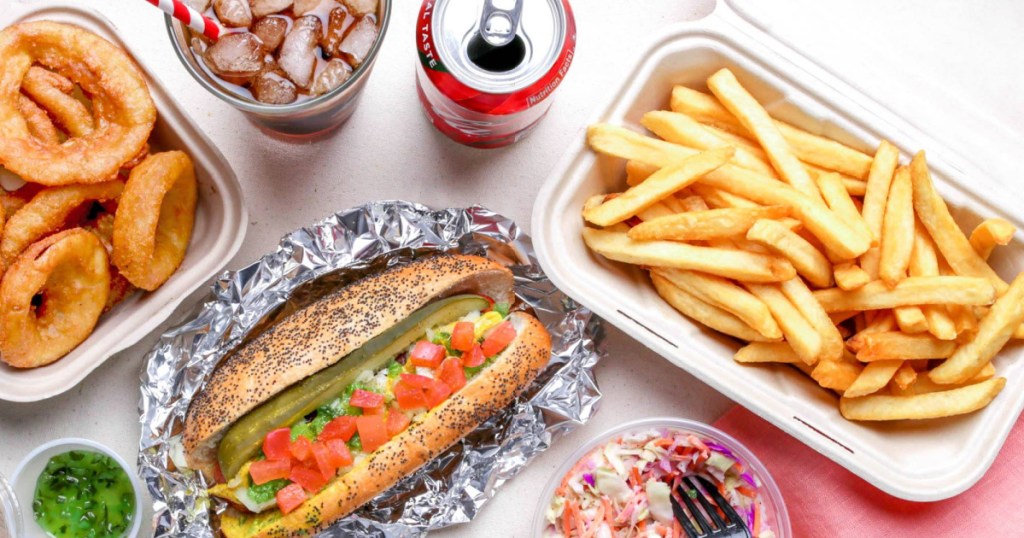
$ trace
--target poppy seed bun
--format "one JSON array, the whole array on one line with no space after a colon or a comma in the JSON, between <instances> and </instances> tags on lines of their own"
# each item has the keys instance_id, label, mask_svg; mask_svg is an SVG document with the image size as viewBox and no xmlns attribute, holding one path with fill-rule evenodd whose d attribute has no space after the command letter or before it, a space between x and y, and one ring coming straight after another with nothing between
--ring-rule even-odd
<instances>
[{"instance_id":1,"label":"poppy seed bun","mask_svg":"<svg viewBox=\"0 0 1024 538\"><path fill-rule=\"evenodd\" d=\"M509 269L482 257L458 255L439 255L420 259L359 280L292 314L239 349L216 368L205 386L191 403L185 418L183 441L187 462L191 468L202 472L209 480L213 478L218 444L227 429L241 417L293 384L333 364L433 300L465 293L483 294L499 302L513 301L513 278Z\"/></svg>"},{"instance_id":2,"label":"poppy seed bun","mask_svg":"<svg viewBox=\"0 0 1024 538\"><path fill-rule=\"evenodd\" d=\"M439 405L416 419L408 428L391 439L346 473L332 480L324 489L313 495L291 513L283 516L276 510L256 515L242 513L230 507L220 518L221 530L229 538L258 538L314 535L396 484L468 434L497 411L505 407L532 382L549 361L551 349L550 337L541 323L533 317L516 311L509 317L517 332L516 338L491 364L465 386Z\"/></svg>"}]
</instances>

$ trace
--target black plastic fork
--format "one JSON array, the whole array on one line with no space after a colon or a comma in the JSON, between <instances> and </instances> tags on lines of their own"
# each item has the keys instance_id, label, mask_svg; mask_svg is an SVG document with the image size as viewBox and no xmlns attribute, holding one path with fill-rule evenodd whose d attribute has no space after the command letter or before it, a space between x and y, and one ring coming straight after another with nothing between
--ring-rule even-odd
<instances>
[{"instance_id":1,"label":"black plastic fork","mask_svg":"<svg viewBox=\"0 0 1024 538\"><path fill-rule=\"evenodd\" d=\"M745 522L708 479L698 476L683 477L674 495L670 495L672 507L675 516L689 538L751 538L751 534ZM693 479L700 483L714 502L709 501L703 492L696 485ZM694 498L698 501L701 507L697 507ZM700 529L693 526L694 521ZM686 507L680 505L680 499Z\"/></svg>"}]
</instances>

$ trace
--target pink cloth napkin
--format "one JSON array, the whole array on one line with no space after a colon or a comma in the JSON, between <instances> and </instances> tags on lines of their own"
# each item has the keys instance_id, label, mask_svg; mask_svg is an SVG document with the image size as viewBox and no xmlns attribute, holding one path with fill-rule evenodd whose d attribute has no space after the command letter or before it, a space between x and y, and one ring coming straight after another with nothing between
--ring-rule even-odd
<instances>
[{"instance_id":1,"label":"pink cloth napkin","mask_svg":"<svg viewBox=\"0 0 1024 538\"><path fill-rule=\"evenodd\" d=\"M1024 536L1024 505L1020 502L1024 489L1024 420L1018 421L992 466L977 484L959 496L939 502L921 503L902 500L884 493L742 407L737 405L713 424L733 436L746 446L765 464L784 496L795 537L867 537L880 536L905 538L959 536Z\"/></svg>"}]
</instances>

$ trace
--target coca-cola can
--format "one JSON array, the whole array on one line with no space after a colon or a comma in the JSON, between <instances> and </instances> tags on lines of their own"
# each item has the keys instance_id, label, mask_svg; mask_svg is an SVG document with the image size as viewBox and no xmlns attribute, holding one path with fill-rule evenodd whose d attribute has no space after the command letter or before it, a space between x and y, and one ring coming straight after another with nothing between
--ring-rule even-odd
<instances>
[{"instance_id":1,"label":"coca-cola can","mask_svg":"<svg viewBox=\"0 0 1024 538\"><path fill-rule=\"evenodd\" d=\"M567 0L424 0L419 14L416 37L419 59L416 78L418 94L428 118L437 129L456 142L476 147L489 148L504 146L522 139L543 117L551 105L552 95L565 76L573 60L576 37L575 22Z\"/></svg>"}]
</instances>

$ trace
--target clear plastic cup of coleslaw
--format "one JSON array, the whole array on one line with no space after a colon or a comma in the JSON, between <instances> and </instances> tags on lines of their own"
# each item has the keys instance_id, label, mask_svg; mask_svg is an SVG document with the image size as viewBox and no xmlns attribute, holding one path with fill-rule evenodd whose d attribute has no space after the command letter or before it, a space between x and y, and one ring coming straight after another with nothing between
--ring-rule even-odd
<instances>
[{"instance_id":1,"label":"clear plastic cup of coleslaw","mask_svg":"<svg viewBox=\"0 0 1024 538\"><path fill-rule=\"evenodd\" d=\"M743 466L749 479L753 480L757 494L764 509L760 538L792 538L789 516L781 492L763 464L749 450L733 437L709 425L685 419L661 417L632 421L608 430L586 443L576 450L554 474L543 492L535 515L534 536L538 538L550 538L563 536L562 531L556 529L548 520L548 512L555 498L555 494L567 474L573 471L577 464L591 453L618 439L651 431L692 433L700 440L727 449L722 453L730 455Z\"/></svg>"}]
</instances>

